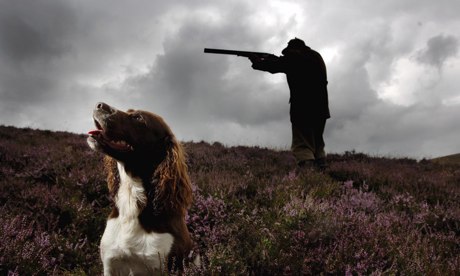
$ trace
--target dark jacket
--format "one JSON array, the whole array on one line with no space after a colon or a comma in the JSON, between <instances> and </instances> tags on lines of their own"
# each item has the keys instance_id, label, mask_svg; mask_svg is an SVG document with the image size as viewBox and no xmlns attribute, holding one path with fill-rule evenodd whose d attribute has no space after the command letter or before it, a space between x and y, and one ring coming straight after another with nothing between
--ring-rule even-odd
<instances>
[{"instance_id":1,"label":"dark jacket","mask_svg":"<svg viewBox=\"0 0 460 276\"><path fill-rule=\"evenodd\" d=\"M320 54L307 46L300 54L286 54L280 57L273 57L253 63L253 68L257 70L267 71L271 73L285 73L290 91L290 115L292 124L310 124L330 118L330 114L328 104L327 77L326 66Z\"/></svg>"}]
</instances>

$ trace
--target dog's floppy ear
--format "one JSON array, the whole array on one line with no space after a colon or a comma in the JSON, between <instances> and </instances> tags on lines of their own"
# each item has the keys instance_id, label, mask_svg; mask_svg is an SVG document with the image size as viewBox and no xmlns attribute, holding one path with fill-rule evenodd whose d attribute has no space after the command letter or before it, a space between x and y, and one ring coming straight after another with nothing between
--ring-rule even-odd
<instances>
[{"instance_id":1,"label":"dog's floppy ear","mask_svg":"<svg viewBox=\"0 0 460 276\"><path fill-rule=\"evenodd\" d=\"M165 140L166 155L164 160L158 166L154 174L154 178L157 183L155 184L156 188L155 202L157 207L164 208L170 208L183 214L191 204L192 198L192 193L191 184L185 160L185 154L181 144L176 139L174 136L167 136Z\"/></svg>"},{"instance_id":2,"label":"dog's floppy ear","mask_svg":"<svg viewBox=\"0 0 460 276\"><path fill-rule=\"evenodd\" d=\"M107 182L109 193L110 198L113 202L114 201L119 189L120 183L120 178L117 167L117 161L113 158L109 156L105 156L104 159L104 170L107 176ZM114 217L118 216L117 213L117 209L113 209L111 215L110 213L110 217Z\"/></svg>"}]
</instances>

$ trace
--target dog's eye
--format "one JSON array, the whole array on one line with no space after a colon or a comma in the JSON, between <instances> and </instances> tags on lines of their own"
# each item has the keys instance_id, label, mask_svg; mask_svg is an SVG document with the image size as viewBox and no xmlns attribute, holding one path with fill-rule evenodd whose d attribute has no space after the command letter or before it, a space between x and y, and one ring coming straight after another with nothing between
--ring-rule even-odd
<instances>
[{"instance_id":1,"label":"dog's eye","mask_svg":"<svg viewBox=\"0 0 460 276\"><path fill-rule=\"evenodd\" d=\"M133 113L135 114L131 114L131 118L132 118L138 121L143 122L144 122L144 119L142 115L138 113Z\"/></svg>"}]
</instances>

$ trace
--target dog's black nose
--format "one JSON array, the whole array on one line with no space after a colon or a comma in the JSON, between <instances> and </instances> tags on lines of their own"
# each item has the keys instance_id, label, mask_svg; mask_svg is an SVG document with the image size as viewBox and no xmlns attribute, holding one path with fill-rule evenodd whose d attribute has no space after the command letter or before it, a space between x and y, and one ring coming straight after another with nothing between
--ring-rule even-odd
<instances>
[{"instance_id":1,"label":"dog's black nose","mask_svg":"<svg viewBox=\"0 0 460 276\"><path fill-rule=\"evenodd\" d=\"M104 102L100 102L96 104L96 108L94 109L98 109L107 112L105 113L109 113L111 114L116 112L116 110L117 109L113 108L107 104L103 103Z\"/></svg>"}]
</instances>

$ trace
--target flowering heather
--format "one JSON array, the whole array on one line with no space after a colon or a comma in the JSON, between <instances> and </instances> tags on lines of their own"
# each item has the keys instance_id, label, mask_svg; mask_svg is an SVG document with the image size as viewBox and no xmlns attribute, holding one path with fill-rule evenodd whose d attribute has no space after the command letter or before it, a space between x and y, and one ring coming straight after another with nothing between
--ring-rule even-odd
<instances>
[{"instance_id":1,"label":"flowering heather","mask_svg":"<svg viewBox=\"0 0 460 276\"><path fill-rule=\"evenodd\" d=\"M185 274L288 275L344 274L349 275L456 275L460 270L460 166L436 164L426 160L420 161L377 157L351 152L340 155L330 155L330 168L323 172L296 173L294 160L289 152L247 147L229 147L201 142L185 144L191 178L194 185L195 200L187 216L187 221L202 261L202 267L185 266ZM0 275L100 275L102 269L98 246L109 210L109 199L102 169L102 157L87 147L84 135L7 127L0 127L0 249Z\"/></svg>"}]
</instances>

